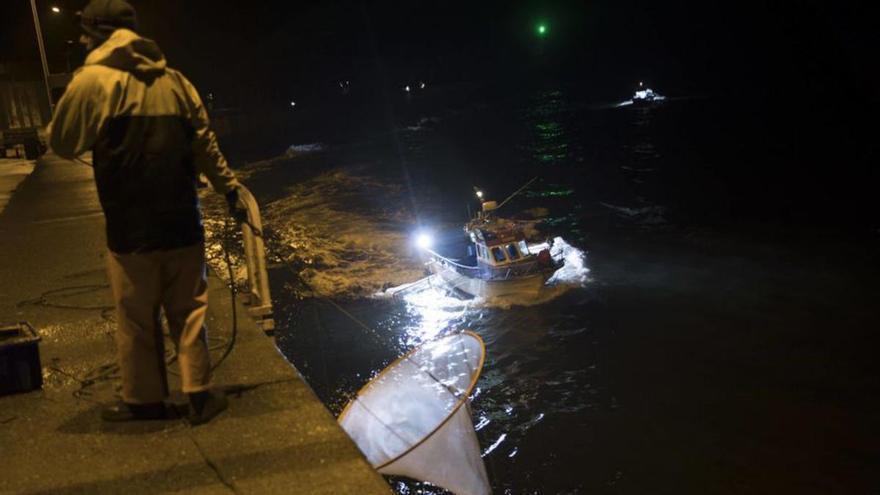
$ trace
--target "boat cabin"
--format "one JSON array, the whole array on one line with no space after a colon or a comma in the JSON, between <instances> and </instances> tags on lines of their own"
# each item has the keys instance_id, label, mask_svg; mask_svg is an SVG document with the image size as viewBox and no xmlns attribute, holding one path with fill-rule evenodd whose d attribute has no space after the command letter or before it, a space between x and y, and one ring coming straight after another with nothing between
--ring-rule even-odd
<instances>
[{"instance_id":1,"label":"boat cabin","mask_svg":"<svg viewBox=\"0 0 880 495\"><path fill-rule=\"evenodd\" d=\"M474 245L478 265L494 267L499 267L528 260L535 256L529 252L525 237L521 230L514 227L509 227L500 229L483 227L470 230L470 237Z\"/></svg>"},{"instance_id":2,"label":"boat cabin","mask_svg":"<svg viewBox=\"0 0 880 495\"><path fill-rule=\"evenodd\" d=\"M429 269L456 288L474 295L491 296L507 293L538 292L556 268L562 267L562 260L554 260L549 249L543 249L537 253L530 252L522 224L511 220L496 217L490 213L500 207L493 201L484 201L480 212L464 226L464 231L472 243L468 248L469 254L465 260L452 260L430 251L432 258L428 265ZM471 263L475 257L476 267ZM483 197L478 190L478 197Z\"/></svg>"}]
</instances>

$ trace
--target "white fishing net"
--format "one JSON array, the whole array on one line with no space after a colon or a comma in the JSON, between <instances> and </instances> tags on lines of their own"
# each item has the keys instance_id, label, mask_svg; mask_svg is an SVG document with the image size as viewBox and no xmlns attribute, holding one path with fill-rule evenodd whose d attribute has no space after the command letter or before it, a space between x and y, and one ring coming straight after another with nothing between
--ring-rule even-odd
<instances>
[{"instance_id":1,"label":"white fishing net","mask_svg":"<svg viewBox=\"0 0 880 495\"><path fill-rule=\"evenodd\" d=\"M426 343L390 365L364 387L340 415L339 423L359 447L369 461L380 473L403 476L432 483L459 495L479 495L491 493L488 480L467 404L468 397L477 380L485 358L485 350L481 338L472 332L464 332Z\"/></svg>"}]
</instances>

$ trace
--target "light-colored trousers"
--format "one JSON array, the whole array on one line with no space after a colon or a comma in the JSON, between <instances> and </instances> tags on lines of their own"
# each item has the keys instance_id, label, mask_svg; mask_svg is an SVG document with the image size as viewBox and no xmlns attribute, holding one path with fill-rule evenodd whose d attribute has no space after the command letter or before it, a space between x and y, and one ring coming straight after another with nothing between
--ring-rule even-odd
<instances>
[{"instance_id":1,"label":"light-colored trousers","mask_svg":"<svg viewBox=\"0 0 880 495\"><path fill-rule=\"evenodd\" d=\"M165 312L171 339L177 349L183 392L190 393L209 389L211 377L211 366L204 323L207 307L207 284L204 245L200 244L170 250L128 254L107 253L107 269L118 317L116 341L122 380L122 398L125 403L140 404L160 402L169 395L165 364L164 340L160 318L160 307Z\"/></svg>"}]
</instances>

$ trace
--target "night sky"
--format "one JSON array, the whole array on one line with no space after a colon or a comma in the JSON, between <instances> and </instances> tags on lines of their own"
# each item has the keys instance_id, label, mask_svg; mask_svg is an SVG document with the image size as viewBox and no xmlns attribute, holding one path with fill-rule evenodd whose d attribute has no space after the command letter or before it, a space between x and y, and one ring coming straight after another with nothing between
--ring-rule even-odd
<instances>
[{"instance_id":1,"label":"night sky","mask_svg":"<svg viewBox=\"0 0 880 495\"><path fill-rule=\"evenodd\" d=\"M208 88L242 104L252 98L285 98L292 88L315 90L338 79L365 79L373 72L377 60L390 83L409 78L446 82L516 77L538 73L550 78L582 82L598 93L620 94L619 88L643 79L671 94L743 93L774 96L783 91L795 97L877 100L870 86L877 69L872 49L877 36L864 5L835 2L736 2L704 1L638 2L631 0L583 2L418 2L244 2L156 0L133 2L140 12L142 34L158 40L171 64L189 75L200 88ZM35 60L37 56L27 0L3 1L0 59ZM54 71L64 71L64 40L76 36L74 13L84 1L57 0L65 11L61 16L45 13L43 21ZM542 20L551 28L547 38L539 41L533 29Z\"/></svg>"}]
</instances>

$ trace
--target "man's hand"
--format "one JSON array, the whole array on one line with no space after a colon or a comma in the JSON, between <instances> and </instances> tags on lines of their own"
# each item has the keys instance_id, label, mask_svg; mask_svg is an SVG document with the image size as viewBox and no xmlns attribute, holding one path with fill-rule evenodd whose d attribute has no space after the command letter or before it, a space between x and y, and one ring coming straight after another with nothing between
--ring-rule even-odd
<instances>
[{"instance_id":1,"label":"man's hand","mask_svg":"<svg viewBox=\"0 0 880 495\"><path fill-rule=\"evenodd\" d=\"M48 125L44 127L42 126L37 128L37 133L39 141L48 145L50 135L50 128Z\"/></svg>"},{"instance_id":2,"label":"man's hand","mask_svg":"<svg viewBox=\"0 0 880 495\"><path fill-rule=\"evenodd\" d=\"M240 199L238 188L234 188L228 192L225 196L229 210L229 213L237 222L242 223L247 221L247 209Z\"/></svg>"}]
</instances>

